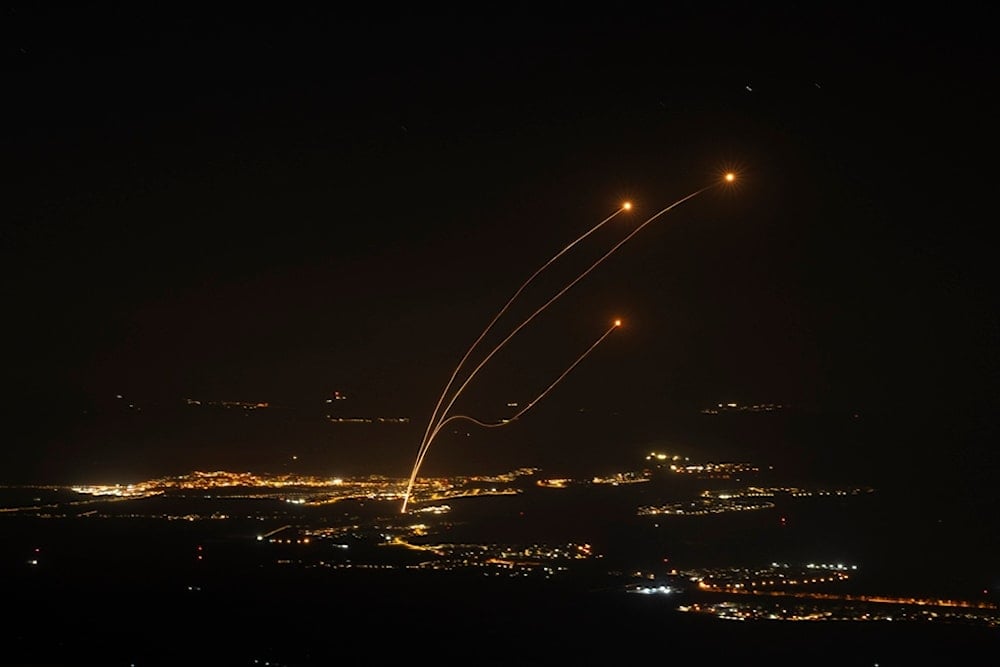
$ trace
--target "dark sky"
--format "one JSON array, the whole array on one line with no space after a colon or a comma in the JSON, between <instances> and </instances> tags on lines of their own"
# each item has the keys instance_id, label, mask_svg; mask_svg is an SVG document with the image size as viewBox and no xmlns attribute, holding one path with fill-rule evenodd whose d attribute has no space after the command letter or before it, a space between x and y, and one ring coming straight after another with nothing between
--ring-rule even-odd
<instances>
[{"instance_id":1,"label":"dark sky","mask_svg":"<svg viewBox=\"0 0 1000 667\"><path fill-rule=\"evenodd\" d=\"M488 416L512 399L528 401L621 315L627 324L596 349L537 410L581 404L652 411L732 400L862 411L899 410L996 413L997 330L992 238L996 52L989 22L974 13L887 8L774 11L680 2L646 12L464 14L391 9L365 13L304 4L205 10L106 3L51 7L16 2L3 7L3 265L6 406L34 460L73 437L76 418L114 402L114 395L151 407L193 398L317 406L336 389L353 397L358 410L426 420L455 362L522 281L557 251L630 198L637 208L619 223L627 230L733 167L739 186L702 193L647 227L515 338L469 389L464 409ZM609 224L543 280L517 313L523 317L625 234Z\"/></svg>"}]
</instances>

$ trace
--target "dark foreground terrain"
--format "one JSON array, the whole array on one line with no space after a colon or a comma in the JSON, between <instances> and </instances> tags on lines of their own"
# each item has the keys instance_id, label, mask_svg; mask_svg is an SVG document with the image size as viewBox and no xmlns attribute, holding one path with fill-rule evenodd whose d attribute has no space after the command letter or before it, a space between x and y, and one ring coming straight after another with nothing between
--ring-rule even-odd
<instances>
[{"instance_id":1,"label":"dark foreground terrain","mask_svg":"<svg viewBox=\"0 0 1000 667\"><path fill-rule=\"evenodd\" d=\"M95 573L86 582L19 582L7 596L4 665L291 665L436 663L451 664L622 664L627 662L725 664L747 660L751 664L800 664L885 665L978 663L1000 649L1000 634L994 629L926 624L731 622L682 615L672 610L677 601L612 592L580 591L557 585L383 572L355 574L289 571L235 572L230 579L197 591L171 584L163 576L145 584L116 580L112 573Z\"/></svg>"},{"instance_id":2,"label":"dark foreground terrain","mask_svg":"<svg viewBox=\"0 0 1000 667\"><path fill-rule=\"evenodd\" d=\"M4 516L3 583L6 616L2 665L307 665L428 663L487 665L563 664L689 664L854 665L975 664L1000 650L1000 632L996 628L933 623L730 621L676 611L692 593L663 596L629 594L619 580L608 578L603 563L593 563L564 577L520 579L486 577L481 571L435 572L380 567L367 557L365 566L345 569L318 566L315 558L299 559L291 548L285 555L254 539L244 521L173 521L138 519L51 519ZM14 545L43 544L38 554Z\"/></svg>"}]
</instances>

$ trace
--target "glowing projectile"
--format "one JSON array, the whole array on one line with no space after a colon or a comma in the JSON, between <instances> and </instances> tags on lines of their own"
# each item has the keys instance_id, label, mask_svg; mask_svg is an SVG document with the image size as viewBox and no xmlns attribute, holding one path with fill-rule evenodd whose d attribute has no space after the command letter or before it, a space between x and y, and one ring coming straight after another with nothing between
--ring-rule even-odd
<instances>
[{"instance_id":1,"label":"glowing projectile","mask_svg":"<svg viewBox=\"0 0 1000 667\"><path fill-rule=\"evenodd\" d=\"M405 493L402 512L405 512L407 502L417 475L431 443L446 420L445 416L479 370L517 333L556 300L649 224L678 205L720 184L722 180L704 187L676 201L650 217L619 242L521 323L480 362L454 394L442 411L441 406L459 371L474 349L522 291L543 271L559 257L622 211L631 209L631 205L628 201L617 211L575 240L554 256L534 273L521 286L497 314L468 350L452 374L432 414L412 470ZM733 182L736 176L731 171L723 177L724 182Z\"/></svg>"},{"instance_id":2,"label":"glowing projectile","mask_svg":"<svg viewBox=\"0 0 1000 667\"><path fill-rule=\"evenodd\" d=\"M623 211L631 210L631 202L625 202L622 206L569 244L553 256L531 275L521 285L507 301L468 349L452 373L442 392L428 423L421 446L421 451L425 448L430 432L439 416L440 407L459 372L473 351L522 292L547 268L577 244L592 234Z\"/></svg>"}]
</instances>

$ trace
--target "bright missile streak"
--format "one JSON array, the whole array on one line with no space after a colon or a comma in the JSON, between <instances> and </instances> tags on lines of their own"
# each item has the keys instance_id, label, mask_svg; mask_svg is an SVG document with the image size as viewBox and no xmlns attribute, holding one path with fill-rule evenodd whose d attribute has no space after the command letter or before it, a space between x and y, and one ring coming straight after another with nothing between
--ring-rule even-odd
<instances>
[{"instance_id":1,"label":"bright missile streak","mask_svg":"<svg viewBox=\"0 0 1000 667\"><path fill-rule=\"evenodd\" d=\"M632 238L648 225L675 207L716 186L723 182L729 182L733 179L726 178L725 180L708 185L672 203L649 218L620 241L548 301L535 311L519 325L488 354L472 372L455 393L444 410L439 413L435 410L439 424L444 421L443 417L448 411L475 375L512 337L562 295L592 271L619 248ZM430 444L431 438L426 437L420 448L408 482L407 490L404 495L403 512L418 473ZM562 251L566 251L580 239L579 239ZM533 279L541 270L532 275ZM606 221L598 224L595 229ZM432 417L431 424L436 418ZM456 375L452 374L452 381ZM510 300L505 308L510 305ZM429 426L427 432L431 432ZM588 231L584 236L589 235ZM438 408L441 402L439 399Z\"/></svg>"},{"instance_id":2,"label":"bright missile streak","mask_svg":"<svg viewBox=\"0 0 1000 667\"><path fill-rule=\"evenodd\" d=\"M408 486L412 488L417 471L432 437L430 433L435 424L448 411L440 412L441 406L455 379L473 351L523 291L547 268L572 248L595 232L612 219L624 211L631 210L631 202L625 202L622 206L569 244L553 256L531 275L514 293L472 344L468 349L453 371L445 386L428 422Z\"/></svg>"},{"instance_id":3,"label":"bright missile streak","mask_svg":"<svg viewBox=\"0 0 1000 667\"><path fill-rule=\"evenodd\" d=\"M466 415L453 415L441 421L431 434L428 440L428 444L433 441L441 430L450 422L460 420L466 420L484 428L496 428L508 425L516 420L528 411L550 392L578 365L599 345L614 331L621 326L621 320L616 319L610 328L601 336L535 398L510 418L499 422L488 423ZM401 512L405 513L412 486L407 488Z\"/></svg>"},{"instance_id":4,"label":"bright missile streak","mask_svg":"<svg viewBox=\"0 0 1000 667\"><path fill-rule=\"evenodd\" d=\"M623 211L631 210L631 203L625 202L620 208L569 244L553 256L530 276L515 292L468 349L456 367L444 388L431 416L422 441L420 452L425 451L431 430L436 420L445 413L438 414L442 403L460 371L473 351L522 292L548 267L577 244L585 239Z\"/></svg>"},{"instance_id":5,"label":"bright missile streak","mask_svg":"<svg viewBox=\"0 0 1000 667\"><path fill-rule=\"evenodd\" d=\"M453 395L449 403L440 414L445 415L481 368L523 328L571 288L590 273L599 265L644 228L659 217L673 208L717 184L713 184L690 194L658 212L640 225L615 245L606 253L552 297L523 321L505 338L477 365L459 388ZM422 462L423 454L430 445L425 443L419 456L417 466Z\"/></svg>"},{"instance_id":6,"label":"bright missile streak","mask_svg":"<svg viewBox=\"0 0 1000 667\"><path fill-rule=\"evenodd\" d=\"M616 329L620 327L620 320L616 320L613 325L544 390L535 398L510 418L500 422L486 423L465 415L455 415L447 418L436 427L429 440L433 440L444 426L451 421L459 419L464 419L486 428L495 428L508 425L516 420L528 411L551 391L557 385L603 341Z\"/></svg>"}]
</instances>

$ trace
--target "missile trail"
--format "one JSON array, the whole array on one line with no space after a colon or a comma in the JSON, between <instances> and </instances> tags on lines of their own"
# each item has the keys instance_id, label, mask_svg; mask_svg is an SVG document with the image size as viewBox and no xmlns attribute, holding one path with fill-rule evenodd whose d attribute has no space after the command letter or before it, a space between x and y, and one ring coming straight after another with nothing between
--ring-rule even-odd
<instances>
[{"instance_id":1,"label":"missile trail","mask_svg":"<svg viewBox=\"0 0 1000 667\"><path fill-rule=\"evenodd\" d=\"M595 269L622 246L652 222L677 206L724 182L720 181L701 188L672 203L649 218L637 227L608 251L523 321L486 356L473 370L452 396L450 400L443 410L439 410L446 394L459 370L475 347L526 286L545 268L581 240L626 208L620 209L570 244L533 274L519 289L470 348L454 372L434 411L415 461L404 497L402 513L404 512L417 475L432 441L446 420L445 416L471 381L483 366L523 328L571 288ZM731 174L727 174L724 179L725 183L731 183L735 177ZM435 419L438 423L432 429Z\"/></svg>"},{"instance_id":2,"label":"missile trail","mask_svg":"<svg viewBox=\"0 0 1000 667\"><path fill-rule=\"evenodd\" d=\"M523 328L593 270L645 227L659 217L681 203L714 186L715 184L705 187L673 203L645 221L603 255L523 321L486 356L473 370L452 396L450 401L440 415L446 414L471 381L487 362L497 353ZM429 442L425 442L421 449L424 453L429 446ZM422 453L418 459L422 461Z\"/></svg>"},{"instance_id":3,"label":"missile trail","mask_svg":"<svg viewBox=\"0 0 1000 667\"><path fill-rule=\"evenodd\" d=\"M514 415L500 422L487 423L464 415L453 415L441 422L432 433L430 440L433 440L444 426L451 421L459 419L464 419L486 428L495 428L508 425L522 416L550 392L558 384L602 342L616 329L620 327L620 320L617 321L596 341L536 397Z\"/></svg>"},{"instance_id":4,"label":"missile trail","mask_svg":"<svg viewBox=\"0 0 1000 667\"><path fill-rule=\"evenodd\" d=\"M429 435L439 415L440 408L455 379L473 351L522 292L546 269L564 254L622 212L631 209L631 204L626 202L617 210L566 246L547 261L528 278L514 293L468 349L452 373L442 392L429 421L421 445L421 452L425 449L427 441L434 436Z\"/></svg>"},{"instance_id":5,"label":"missile trail","mask_svg":"<svg viewBox=\"0 0 1000 667\"><path fill-rule=\"evenodd\" d=\"M443 412L439 412L442 404L456 377L473 351L518 297L535 278L558 259L580 242L584 240L622 212L631 210L631 203L625 202L622 206L555 254L529 277L521 285L498 312L469 348L453 371L440 396L426 428L410 478L408 488L412 488L418 470L433 437L431 433L433 427L435 435L440 426L440 422L457 397L457 393ZM464 383L468 384L470 378ZM406 497L410 494L408 490Z\"/></svg>"},{"instance_id":6,"label":"missile trail","mask_svg":"<svg viewBox=\"0 0 1000 667\"><path fill-rule=\"evenodd\" d=\"M614 331L621 326L621 320L615 320L611 327L603 334L534 399L510 418L497 422L485 422L467 415L453 415L441 421L434 430L428 439L428 443L434 440L439 432L450 422L460 420L466 420L484 428L497 428L509 425L527 412L551 391L578 365L599 345ZM412 487L409 487L404 497L404 502L401 512L405 513L406 508ZM419 466L422 461L422 456L417 465ZM415 480L415 474L410 481ZM423 454L427 454L425 449Z\"/></svg>"},{"instance_id":7,"label":"missile trail","mask_svg":"<svg viewBox=\"0 0 1000 667\"><path fill-rule=\"evenodd\" d=\"M611 327L600 337L568 367L565 371L534 399L523 408L511 417L508 423L512 422L520 417L524 414L543 398L558 384L580 363L599 345L614 331L621 326L621 320L615 320Z\"/></svg>"}]
</instances>

